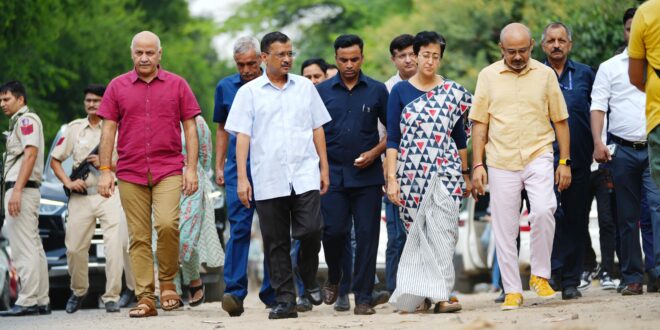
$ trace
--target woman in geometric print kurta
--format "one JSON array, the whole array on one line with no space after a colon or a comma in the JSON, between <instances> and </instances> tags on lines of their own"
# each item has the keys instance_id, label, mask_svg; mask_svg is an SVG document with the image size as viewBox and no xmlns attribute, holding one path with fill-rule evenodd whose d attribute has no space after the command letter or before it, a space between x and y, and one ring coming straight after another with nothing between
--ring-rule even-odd
<instances>
[{"instance_id":1,"label":"woman in geometric print kurta","mask_svg":"<svg viewBox=\"0 0 660 330\"><path fill-rule=\"evenodd\" d=\"M462 198L469 194L469 175L463 168L467 169L467 151L466 147L470 123L466 120L471 104L472 95L460 85L436 74L444 51L445 40L434 32L420 32L414 37L413 48L418 58L418 72L410 80L398 83L392 90L388 104L388 143L387 148L388 198L400 206L401 218L408 232L408 236L399 264L396 288L389 301L400 311L411 312L419 308L427 309L435 302L435 312L450 312L460 310L461 306L456 302L450 302L449 296L453 288L455 276L452 261L458 234L458 224L459 208Z\"/></svg>"}]
</instances>

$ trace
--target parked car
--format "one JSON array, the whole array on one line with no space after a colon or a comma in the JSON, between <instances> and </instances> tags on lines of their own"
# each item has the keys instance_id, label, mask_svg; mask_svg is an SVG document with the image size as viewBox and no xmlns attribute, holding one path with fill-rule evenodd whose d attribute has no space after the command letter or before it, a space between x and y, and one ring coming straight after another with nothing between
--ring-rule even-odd
<instances>
[{"instance_id":1,"label":"parked car","mask_svg":"<svg viewBox=\"0 0 660 330\"><path fill-rule=\"evenodd\" d=\"M15 268L12 264L9 251L8 241L0 234L0 310L8 310L16 300L18 295L18 276Z\"/></svg>"},{"instance_id":2,"label":"parked car","mask_svg":"<svg viewBox=\"0 0 660 330\"><path fill-rule=\"evenodd\" d=\"M63 309L70 294L70 279L67 266L66 249L64 241L68 216L67 204L68 200L64 192L62 184L55 175L50 166L51 158L49 151L44 170L44 174L41 189L41 197L39 213L39 231L46 254L49 269L51 306L55 309ZM99 219L96 224L89 251L89 292L82 307L96 308L99 303L99 298L105 291L105 258L102 232ZM224 288L222 273L222 267L211 269L202 268L202 275L205 285L206 301L217 301L221 299ZM216 218L221 217L215 221L224 223L224 195L222 190L214 188L213 194ZM72 166L72 158L68 158L61 164L69 176ZM65 131L67 125L62 125L53 141L52 149Z\"/></svg>"}]
</instances>

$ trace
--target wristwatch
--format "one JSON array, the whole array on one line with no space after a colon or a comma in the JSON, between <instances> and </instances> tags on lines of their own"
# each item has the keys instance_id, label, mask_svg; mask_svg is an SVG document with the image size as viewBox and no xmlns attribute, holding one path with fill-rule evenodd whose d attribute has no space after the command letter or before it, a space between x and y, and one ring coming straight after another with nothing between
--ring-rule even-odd
<instances>
[{"instance_id":1,"label":"wristwatch","mask_svg":"<svg viewBox=\"0 0 660 330\"><path fill-rule=\"evenodd\" d=\"M568 159L560 159L559 162L560 165L571 166L572 162L570 158L566 158Z\"/></svg>"},{"instance_id":2,"label":"wristwatch","mask_svg":"<svg viewBox=\"0 0 660 330\"><path fill-rule=\"evenodd\" d=\"M467 169L461 171L462 173L462 174L466 175L471 174L472 170L471 167L467 167Z\"/></svg>"}]
</instances>

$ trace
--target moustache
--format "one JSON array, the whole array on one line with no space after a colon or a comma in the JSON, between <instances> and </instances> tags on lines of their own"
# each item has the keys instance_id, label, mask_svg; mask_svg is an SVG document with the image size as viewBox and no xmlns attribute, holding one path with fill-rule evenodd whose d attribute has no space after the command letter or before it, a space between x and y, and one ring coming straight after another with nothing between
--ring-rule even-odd
<instances>
[{"instance_id":1,"label":"moustache","mask_svg":"<svg viewBox=\"0 0 660 330\"><path fill-rule=\"evenodd\" d=\"M563 50L559 48L553 48L552 53L563 53Z\"/></svg>"}]
</instances>

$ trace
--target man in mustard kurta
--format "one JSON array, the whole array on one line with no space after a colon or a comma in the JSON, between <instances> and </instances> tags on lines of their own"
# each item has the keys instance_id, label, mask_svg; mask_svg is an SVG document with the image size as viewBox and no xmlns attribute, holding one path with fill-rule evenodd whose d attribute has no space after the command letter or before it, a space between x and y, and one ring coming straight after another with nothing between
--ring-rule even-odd
<instances>
[{"instance_id":1,"label":"man in mustard kurta","mask_svg":"<svg viewBox=\"0 0 660 330\"><path fill-rule=\"evenodd\" d=\"M526 189L531 205L529 219L532 225L531 238L531 271L530 288L543 298L555 297L555 292L548 283L551 272L551 256L555 226L554 213L557 206L553 185L557 183L559 192L569 187L571 178L570 143L567 108L554 71L540 62L530 58L534 42L527 27L518 23L512 23L503 29L500 36L500 46L503 59L483 69L479 74L470 119L474 121L473 132L473 182L476 193L483 194L490 175L490 202L495 243L506 295L502 310L518 309L523 302L517 255L516 240L518 233L522 189ZM556 134L560 155L559 165L553 177L553 143ZM484 166L484 149L487 157L488 175Z\"/></svg>"}]
</instances>

